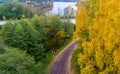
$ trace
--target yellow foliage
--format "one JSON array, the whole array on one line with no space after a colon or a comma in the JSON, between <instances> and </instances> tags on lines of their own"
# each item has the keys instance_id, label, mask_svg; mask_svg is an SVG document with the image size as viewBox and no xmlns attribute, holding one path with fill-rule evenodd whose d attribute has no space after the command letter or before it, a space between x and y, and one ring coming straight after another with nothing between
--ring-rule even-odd
<instances>
[{"instance_id":1,"label":"yellow foliage","mask_svg":"<svg viewBox=\"0 0 120 74\"><path fill-rule=\"evenodd\" d=\"M78 9L76 13L76 31L74 33L74 39L79 38L77 37L81 36L82 33L86 28L86 15L87 17L85 8L82 7L82 3L80 2L76 5L78 5ZM83 40L84 36L84 35L82 35L83 37L80 39L79 37L80 41Z\"/></svg>"},{"instance_id":2,"label":"yellow foliage","mask_svg":"<svg viewBox=\"0 0 120 74\"><path fill-rule=\"evenodd\" d=\"M22 18L25 18L25 16L26 15L22 14Z\"/></svg>"},{"instance_id":3,"label":"yellow foliage","mask_svg":"<svg viewBox=\"0 0 120 74\"><path fill-rule=\"evenodd\" d=\"M6 20L6 16L4 16L3 15L2 20Z\"/></svg>"},{"instance_id":4,"label":"yellow foliage","mask_svg":"<svg viewBox=\"0 0 120 74\"><path fill-rule=\"evenodd\" d=\"M56 34L56 38L58 39L55 39L59 41L56 41L59 43L57 44L62 44L64 41L66 36L64 31L62 29L60 32L59 30Z\"/></svg>"},{"instance_id":5,"label":"yellow foliage","mask_svg":"<svg viewBox=\"0 0 120 74\"><path fill-rule=\"evenodd\" d=\"M95 56L96 64L100 70L102 70L104 66L104 60L103 62L104 58L105 55L101 49L97 51L96 50Z\"/></svg>"},{"instance_id":6,"label":"yellow foliage","mask_svg":"<svg viewBox=\"0 0 120 74\"><path fill-rule=\"evenodd\" d=\"M57 37L61 38L65 38L65 36L66 36L64 31L62 29L60 32L59 30L56 34Z\"/></svg>"},{"instance_id":7,"label":"yellow foliage","mask_svg":"<svg viewBox=\"0 0 120 74\"><path fill-rule=\"evenodd\" d=\"M96 74L94 69L92 65L89 65L84 68L83 67L83 71L82 69L80 74Z\"/></svg>"},{"instance_id":8,"label":"yellow foliage","mask_svg":"<svg viewBox=\"0 0 120 74\"><path fill-rule=\"evenodd\" d=\"M53 18L54 14L49 14L49 18Z\"/></svg>"},{"instance_id":9,"label":"yellow foliage","mask_svg":"<svg viewBox=\"0 0 120 74\"><path fill-rule=\"evenodd\" d=\"M86 0L86 7L82 7L82 4L80 3L78 3L78 9L76 13L76 30L74 34L74 38L79 38L80 43L79 45L83 50L78 56L78 63L80 66L80 73L83 74L120 74L120 38L120 4L120 0Z\"/></svg>"},{"instance_id":10,"label":"yellow foliage","mask_svg":"<svg viewBox=\"0 0 120 74\"><path fill-rule=\"evenodd\" d=\"M114 60L114 66L115 66L119 67L120 65L120 56L117 55L120 55L120 50L115 50L113 54Z\"/></svg>"}]
</instances>

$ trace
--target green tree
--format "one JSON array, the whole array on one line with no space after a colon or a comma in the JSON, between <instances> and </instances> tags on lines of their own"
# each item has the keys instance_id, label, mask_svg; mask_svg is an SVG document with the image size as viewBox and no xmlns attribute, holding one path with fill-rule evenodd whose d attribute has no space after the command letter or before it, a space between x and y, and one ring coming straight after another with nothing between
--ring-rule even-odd
<instances>
[{"instance_id":1,"label":"green tree","mask_svg":"<svg viewBox=\"0 0 120 74\"><path fill-rule=\"evenodd\" d=\"M1 31L3 40L5 40L3 41L9 45L12 45L13 40L15 39L13 38L14 34L13 32L14 32L15 25L11 24L13 23L7 23L9 24L5 24L2 28Z\"/></svg>"},{"instance_id":2,"label":"green tree","mask_svg":"<svg viewBox=\"0 0 120 74\"><path fill-rule=\"evenodd\" d=\"M35 66L35 63L33 57L32 57L27 54L25 54L27 53L20 50L13 48L4 48L5 51L6 52L1 54L0 52L0 74L34 74L35 72L35 68L34 70Z\"/></svg>"},{"instance_id":3,"label":"green tree","mask_svg":"<svg viewBox=\"0 0 120 74\"><path fill-rule=\"evenodd\" d=\"M66 37L70 38L73 34L75 25L71 23L70 24L70 20L68 18L67 21L64 22L64 30L66 34ZM65 18L65 20L66 20L66 19Z\"/></svg>"},{"instance_id":4,"label":"green tree","mask_svg":"<svg viewBox=\"0 0 120 74\"><path fill-rule=\"evenodd\" d=\"M14 18L12 17L16 18L20 18L23 13L23 8L21 4L13 3L6 3L2 5L1 4L0 9L1 13L0 16L6 16L7 19Z\"/></svg>"},{"instance_id":5,"label":"green tree","mask_svg":"<svg viewBox=\"0 0 120 74\"><path fill-rule=\"evenodd\" d=\"M60 37L55 35L60 31L64 30L64 25L60 17L52 15L49 16L49 21L48 21L50 25L49 26L49 31L47 35L48 37L46 43L46 49L52 49L53 47L57 47L60 45L58 44L57 44L59 40L58 41L59 38L57 37Z\"/></svg>"},{"instance_id":6,"label":"green tree","mask_svg":"<svg viewBox=\"0 0 120 74\"><path fill-rule=\"evenodd\" d=\"M26 6L28 5L17 3L13 3L9 2L11 3L5 3L0 5L0 18L1 20L3 15L4 17L5 15L6 19L21 19L23 14L27 17L28 17L28 18L33 16L33 10L29 7Z\"/></svg>"},{"instance_id":7,"label":"green tree","mask_svg":"<svg viewBox=\"0 0 120 74\"><path fill-rule=\"evenodd\" d=\"M47 25L47 21L48 22L46 17L41 15L42 16L38 16L36 13L31 20L32 24L36 27L34 28L39 32L40 38L39 37L40 41L44 40L45 34L45 26Z\"/></svg>"},{"instance_id":8,"label":"green tree","mask_svg":"<svg viewBox=\"0 0 120 74\"><path fill-rule=\"evenodd\" d=\"M35 57L36 61L39 59L40 61L42 57L42 55L44 50L43 45L42 43L39 43L40 37L39 33L35 28L30 22L29 22L30 21L25 19L20 21L16 24L17 23L9 24L9 23L3 26L2 31L3 39L7 45L19 48L24 50L31 55Z\"/></svg>"},{"instance_id":9,"label":"green tree","mask_svg":"<svg viewBox=\"0 0 120 74\"><path fill-rule=\"evenodd\" d=\"M34 14L33 8L32 10L27 4L23 4L25 5L22 5L24 10L23 9L23 14L28 18L32 18Z\"/></svg>"}]
</instances>

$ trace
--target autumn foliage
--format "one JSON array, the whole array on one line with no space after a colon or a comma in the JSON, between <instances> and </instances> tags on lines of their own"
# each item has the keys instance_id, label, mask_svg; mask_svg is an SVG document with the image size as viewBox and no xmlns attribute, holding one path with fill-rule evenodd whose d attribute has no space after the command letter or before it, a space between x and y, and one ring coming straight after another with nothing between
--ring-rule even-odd
<instances>
[{"instance_id":1,"label":"autumn foliage","mask_svg":"<svg viewBox=\"0 0 120 74\"><path fill-rule=\"evenodd\" d=\"M82 49L82 52L78 54L78 63L80 67L80 74L120 74L120 56L119 58L120 52L120 7L119 0L91 0L91 2L88 0L86 0L86 5L87 6L83 7L82 3L78 3L78 8L76 18L76 32L74 33L74 37L77 38L79 38L79 48Z\"/></svg>"}]
</instances>

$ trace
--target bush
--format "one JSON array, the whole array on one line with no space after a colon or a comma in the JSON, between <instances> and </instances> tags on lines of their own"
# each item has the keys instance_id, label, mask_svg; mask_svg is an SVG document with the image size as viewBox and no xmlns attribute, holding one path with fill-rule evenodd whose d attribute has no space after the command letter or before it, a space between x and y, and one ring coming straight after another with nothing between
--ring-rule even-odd
<instances>
[{"instance_id":1,"label":"bush","mask_svg":"<svg viewBox=\"0 0 120 74\"><path fill-rule=\"evenodd\" d=\"M7 24L3 26L2 30L2 34L4 42L8 45L10 46L19 48L27 51L27 53L28 53L36 58L36 60L40 59L39 60L43 57L42 56L44 50L43 45L42 43L38 43L38 42L40 38L39 32L35 29L35 27L31 24L29 20L24 19L24 20L19 21L16 26L16 23L12 24L11 23L7 23Z\"/></svg>"},{"instance_id":2,"label":"bush","mask_svg":"<svg viewBox=\"0 0 120 74\"><path fill-rule=\"evenodd\" d=\"M6 52L4 46L2 45L0 45L0 54L2 54Z\"/></svg>"},{"instance_id":3,"label":"bush","mask_svg":"<svg viewBox=\"0 0 120 74\"><path fill-rule=\"evenodd\" d=\"M0 18L1 20L12 19L21 19L23 14L27 17L29 18L29 17L33 16L33 11L29 8L25 7L25 5L24 4L16 3L5 3L1 5L0 6L0 12L1 10L0 14Z\"/></svg>"},{"instance_id":4,"label":"bush","mask_svg":"<svg viewBox=\"0 0 120 74\"><path fill-rule=\"evenodd\" d=\"M27 19L20 20L19 22L11 23L7 23L3 26L1 31L2 33L2 37L6 45L22 49L24 50L29 54L33 56L34 56L36 61L40 61L44 60L45 56L45 52L47 51L51 51L49 50L52 49L52 48L61 46L61 44L62 44L67 40L66 37L67 35L65 34L68 33L68 35L71 31L69 32L67 29L67 32L64 31L66 31L64 25L64 24L60 18L61 17L56 16L52 16L47 19L47 16L38 16L36 13L33 18L29 20ZM68 28L69 25L65 26ZM72 30L72 27L71 28Z\"/></svg>"},{"instance_id":5,"label":"bush","mask_svg":"<svg viewBox=\"0 0 120 74\"><path fill-rule=\"evenodd\" d=\"M0 54L0 74L35 74L35 68L34 70L35 66L35 63L33 57L30 56L26 54L27 53L20 50L13 48L5 48L5 52L6 51L4 54Z\"/></svg>"}]
</instances>

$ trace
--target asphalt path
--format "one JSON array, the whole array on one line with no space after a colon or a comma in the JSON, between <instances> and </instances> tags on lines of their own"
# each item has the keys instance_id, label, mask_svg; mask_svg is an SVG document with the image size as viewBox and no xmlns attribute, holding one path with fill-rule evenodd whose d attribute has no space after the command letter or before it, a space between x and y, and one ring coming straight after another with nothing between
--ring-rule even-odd
<instances>
[{"instance_id":1,"label":"asphalt path","mask_svg":"<svg viewBox=\"0 0 120 74\"><path fill-rule=\"evenodd\" d=\"M69 71L69 67L70 57L72 53L73 50L77 44L77 42L75 41L73 42L66 47L55 59L52 63L50 69L50 74L70 74Z\"/></svg>"}]
</instances>

